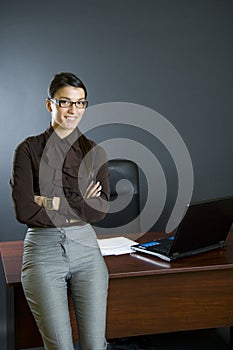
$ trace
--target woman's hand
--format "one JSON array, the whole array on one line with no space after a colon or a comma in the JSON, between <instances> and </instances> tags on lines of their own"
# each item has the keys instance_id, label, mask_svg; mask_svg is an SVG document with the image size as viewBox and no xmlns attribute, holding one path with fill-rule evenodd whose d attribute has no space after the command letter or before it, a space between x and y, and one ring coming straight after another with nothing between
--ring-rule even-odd
<instances>
[{"instance_id":1,"label":"woman's hand","mask_svg":"<svg viewBox=\"0 0 233 350\"><path fill-rule=\"evenodd\" d=\"M34 202L38 204L39 206L43 206L43 201L44 201L46 197L37 195L34 195Z\"/></svg>"},{"instance_id":2,"label":"woman's hand","mask_svg":"<svg viewBox=\"0 0 233 350\"><path fill-rule=\"evenodd\" d=\"M88 187L87 188L84 194L84 199L86 199L95 197L99 197L101 194L102 185L101 187L99 180L96 184L92 181Z\"/></svg>"}]
</instances>

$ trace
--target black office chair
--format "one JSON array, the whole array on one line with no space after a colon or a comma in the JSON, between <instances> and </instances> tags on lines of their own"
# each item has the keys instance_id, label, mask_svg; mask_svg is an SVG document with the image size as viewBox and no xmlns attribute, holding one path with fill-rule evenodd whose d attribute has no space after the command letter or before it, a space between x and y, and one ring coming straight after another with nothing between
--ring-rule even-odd
<instances>
[{"instance_id":1,"label":"black office chair","mask_svg":"<svg viewBox=\"0 0 233 350\"><path fill-rule=\"evenodd\" d=\"M110 209L105 218L94 225L95 229L98 234L105 233L113 235L134 233L137 232L141 232L140 222L140 218L139 216L140 212L139 189L139 170L137 165L132 161L124 159L113 159L109 161L110 185Z\"/></svg>"}]
</instances>

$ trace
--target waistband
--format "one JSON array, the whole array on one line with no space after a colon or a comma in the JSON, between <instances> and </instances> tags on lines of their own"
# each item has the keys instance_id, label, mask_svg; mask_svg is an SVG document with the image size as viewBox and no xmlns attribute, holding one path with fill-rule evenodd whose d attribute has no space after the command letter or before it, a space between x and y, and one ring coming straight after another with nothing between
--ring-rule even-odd
<instances>
[{"instance_id":1,"label":"waistband","mask_svg":"<svg viewBox=\"0 0 233 350\"><path fill-rule=\"evenodd\" d=\"M58 233L67 231L81 230L82 228L92 227L89 223L84 223L81 225L76 225L74 224L69 226L55 227L29 227L27 231L28 232L51 232Z\"/></svg>"},{"instance_id":2,"label":"waistband","mask_svg":"<svg viewBox=\"0 0 233 350\"><path fill-rule=\"evenodd\" d=\"M57 228L60 229L63 227L65 228L72 227L78 227L82 226L80 227L87 225L88 223L81 220L71 219L68 221L62 226ZM56 231L57 227L51 226L52 227L47 226L49 227L32 226L28 226L28 229L40 229L44 230L51 229L55 229Z\"/></svg>"},{"instance_id":3,"label":"waistband","mask_svg":"<svg viewBox=\"0 0 233 350\"><path fill-rule=\"evenodd\" d=\"M80 226L64 227L42 228L28 228L25 238L25 243L30 241L35 243L34 244L38 243L44 245L52 243L63 242L68 238L73 241L80 243L80 244L94 248L99 248L97 241L96 233L90 223L85 224L87 225Z\"/></svg>"}]
</instances>

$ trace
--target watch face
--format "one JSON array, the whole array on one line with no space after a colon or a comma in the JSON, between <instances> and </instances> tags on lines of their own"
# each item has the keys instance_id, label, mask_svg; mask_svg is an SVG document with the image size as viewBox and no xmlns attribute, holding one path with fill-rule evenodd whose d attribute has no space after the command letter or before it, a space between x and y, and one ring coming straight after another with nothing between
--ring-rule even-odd
<instances>
[{"instance_id":1,"label":"watch face","mask_svg":"<svg viewBox=\"0 0 233 350\"><path fill-rule=\"evenodd\" d=\"M45 206L47 210L53 210L53 198L46 198L46 201Z\"/></svg>"}]
</instances>

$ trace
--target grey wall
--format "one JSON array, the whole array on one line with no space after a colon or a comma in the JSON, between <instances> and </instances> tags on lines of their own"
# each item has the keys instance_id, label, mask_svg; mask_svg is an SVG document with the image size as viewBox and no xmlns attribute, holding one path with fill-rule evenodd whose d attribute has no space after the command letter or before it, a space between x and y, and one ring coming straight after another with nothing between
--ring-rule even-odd
<instances>
[{"instance_id":1,"label":"grey wall","mask_svg":"<svg viewBox=\"0 0 233 350\"><path fill-rule=\"evenodd\" d=\"M8 183L11 172L12 154L17 144L27 136L43 131L49 123L49 117L44 104L49 81L54 73L61 71L72 71L79 75L88 86L90 105L108 102L121 101L134 103L149 107L160 113L172 123L186 143L192 159L195 179L193 200L218 196L233 193L232 131L233 121L233 73L232 69L233 55L233 4L231 0L177 1L168 0L126 1L92 0L80 1L26 1L2 4L0 15L0 75L1 79L0 90L2 135L1 136L1 212L1 240L12 240L24 238L25 227L17 223L14 217ZM172 164L156 140L132 130L133 137L152 149L166 170L171 193L174 186L172 180L175 176ZM111 129L92 132L91 136L99 141L111 135ZM127 131L123 128L118 130L118 137ZM115 136L117 131L112 127Z\"/></svg>"},{"instance_id":2,"label":"grey wall","mask_svg":"<svg viewBox=\"0 0 233 350\"><path fill-rule=\"evenodd\" d=\"M187 146L192 159L194 170L194 185L193 200L233 194L233 164L232 160L233 140L232 136L233 124L233 73L232 69L233 55L233 0L148 0L144 1L126 0L98 0L37 1L23 0L1 4L0 13L0 71L1 135L0 160L1 168L0 185L1 201L0 218L1 226L0 237L1 241L23 239L26 228L16 222L12 207L9 184L13 152L17 144L27 136L39 133L48 126L49 117L44 104L48 84L53 74L62 71L71 71L79 75L85 82L88 88L90 105L108 102L121 101L139 104L156 110L169 120L181 135ZM174 168L164 150L160 149L156 140L134 131L134 137L152 149L166 169L169 185L172 193ZM97 139L106 138L106 130L100 129L91 135ZM110 138L115 131L111 128L107 130ZM128 131L124 127L119 133Z\"/></svg>"}]
</instances>

